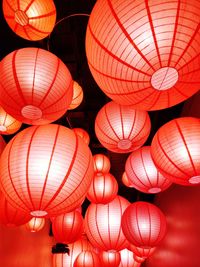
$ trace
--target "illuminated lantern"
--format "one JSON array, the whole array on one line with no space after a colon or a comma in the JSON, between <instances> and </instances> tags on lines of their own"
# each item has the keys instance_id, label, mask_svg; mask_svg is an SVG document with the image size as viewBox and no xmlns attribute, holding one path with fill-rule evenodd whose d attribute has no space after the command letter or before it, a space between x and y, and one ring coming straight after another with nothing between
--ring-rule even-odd
<instances>
[{"instance_id":1,"label":"illuminated lantern","mask_svg":"<svg viewBox=\"0 0 200 267\"><path fill-rule=\"evenodd\" d=\"M56 21L56 9L53 0L33 0L35 1L29 0L3 0L3 11L5 19L12 30L19 36L23 38L28 40L35 41L40 40L48 36L52 31Z\"/></svg>"},{"instance_id":2,"label":"illuminated lantern","mask_svg":"<svg viewBox=\"0 0 200 267\"><path fill-rule=\"evenodd\" d=\"M95 120L95 132L98 139L103 146L109 150L118 153L126 153L131 152L137 149L143 145L149 136L151 125L150 119L148 113L145 111L140 110L136 110L129 106L122 106L112 101L102 107L98 113Z\"/></svg>"},{"instance_id":3,"label":"illuminated lantern","mask_svg":"<svg viewBox=\"0 0 200 267\"><path fill-rule=\"evenodd\" d=\"M69 106L68 110L72 110L78 107L81 103L83 99L83 91L81 86L75 81L73 83L73 94L72 101Z\"/></svg>"},{"instance_id":4,"label":"illuminated lantern","mask_svg":"<svg viewBox=\"0 0 200 267\"><path fill-rule=\"evenodd\" d=\"M134 256L133 252L132 252L127 249L124 249L120 251L121 261L118 267L138 267L140 266L140 262L139 264L138 262L134 260Z\"/></svg>"},{"instance_id":5,"label":"illuminated lantern","mask_svg":"<svg viewBox=\"0 0 200 267\"><path fill-rule=\"evenodd\" d=\"M83 233L83 218L80 212L78 211L73 211L68 213L62 214L54 218L52 225L53 234L57 242L61 243L65 243L67 244L72 243L79 239Z\"/></svg>"},{"instance_id":6,"label":"illuminated lantern","mask_svg":"<svg viewBox=\"0 0 200 267\"><path fill-rule=\"evenodd\" d=\"M145 202L135 202L128 207L123 214L122 219L122 226L123 232L129 242L136 246L141 247L148 248L157 246L164 237L166 232L166 219L164 215L159 208L152 204Z\"/></svg>"},{"instance_id":7,"label":"illuminated lantern","mask_svg":"<svg viewBox=\"0 0 200 267\"><path fill-rule=\"evenodd\" d=\"M79 254L74 262L74 267L101 267L101 263L99 257L95 252L91 251L84 251Z\"/></svg>"},{"instance_id":8,"label":"illuminated lantern","mask_svg":"<svg viewBox=\"0 0 200 267\"><path fill-rule=\"evenodd\" d=\"M43 49L31 47L33 48L24 48L14 51L3 58L0 64L0 103L4 110L16 119L24 123L38 125L43 124L47 124L56 120L63 116L71 102L72 96L72 78L68 69L62 61L55 55Z\"/></svg>"},{"instance_id":9,"label":"illuminated lantern","mask_svg":"<svg viewBox=\"0 0 200 267\"><path fill-rule=\"evenodd\" d=\"M0 134L9 135L9 134L13 134L18 131L22 124L22 123L18 121L11 116L7 113L4 111L2 107L0 107Z\"/></svg>"},{"instance_id":10,"label":"illuminated lantern","mask_svg":"<svg viewBox=\"0 0 200 267\"><path fill-rule=\"evenodd\" d=\"M100 175L104 174L109 173L111 165L110 162L109 158L103 154L97 154L93 156L94 166L94 170L96 174L96 175Z\"/></svg>"},{"instance_id":11,"label":"illuminated lantern","mask_svg":"<svg viewBox=\"0 0 200 267\"><path fill-rule=\"evenodd\" d=\"M41 230L43 229L41 228L43 228L45 224L45 219L43 218L39 218L35 217L33 218L25 225L27 230L31 232L37 232Z\"/></svg>"},{"instance_id":12,"label":"illuminated lantern","mask_svg":"<svg viewBox=\"0 0 200 267\"><path fill-rule=\"evenodd\" d=\"M118 267L120 263L121 257L120 258L120 253L118 252L113 252L101 251L99 254L100 260L102 264L101 266L106 267Z\"/></svg>"},{"instance_id":13,"label":"illuminated lantern","mask_svg":"<svg viewBox=\"0 0 200 267\"><path fill-rule=\"evenodd\" d=\"M191 117L185 117L181 118L175 119L167 123L160 128L155 135L153 139L151 147L151 151L152 157L156 166L162 174L173 182L178 184L185 185L195 185L200 183L200 119Z\"/></svg>"},{"instance_id":14,"label":"illuminated lantern","mask_svg":"<svg viewBox=\"0 0 200 267\"><path fill-rule=\"evenodd\" d=\"M133 187L125 171L124 171L122 175L122 181L125 186L129 187Z\"/></svg>"},{"instance_id":15,"label":"illuminated lantern","mask_svg":"<svg viewBox=\"0 0 200 267\"><path fill-rule=\"evenodd\" d=\"M85 141L86 144L89 145L90 139L89 134L84 129L80 128L73 128L72 130Z\"/></svg>"},{"instance_id":16,"label":"illuminated lantern","mask_svg":"<svg viewBox=\"0 0 200 267\"><path fill-rule=\"evenodd\" d=\"M118 185L117 181L113 175L109 173L105 174L99 175L96 175L94 176L91 184L89 188L87 193L87 197L92 203L96 203L96 204L100 203L102 204L106 204L113 200L116 196L118 192Z\"/></svg>"},{"instance_id":17,"label":"illuminated lantern","mask_svg":"<svg viewBox=\"0 0 200 267\"><path fill-rule=\"evenodd\" d=\"M3 192L10 203L14 206L20 208L35 217L55 216L73 210L81 205L84 199L93 176L93 164L91 151L82 139L75 134L72 130L60 125L52 124L47 125L29 127L17 134L7 145L2 154L0 162L0 181Z\"/></svg>"},{"instance_id":18,"label":"illuminated lantern","mask_svg":"<svg viewBox=\"0 0 200 267\"><path fill-rule=\"evenodd\" d=\"M114 200L109 203L104 205L102 204L90 204L86 211L85 220L85 230L88 237L92 245L102 250L109 251L117 251L122 249L126 247L127 241L122 231L121 224L121 218L123 213L130 203L124 198L118 195Z\"/></svg>"},{"instance_id":19,"label":"illuminated lantern","mask_svg":"<svg viewBox=\"0 0 200 267\"><path fill-rule=\"evenodd\" d=\"M154 252L156 248L154 247L145 248L137 247L130 243L129 244L128 249L134 253L134 255L138 256L138 257L146 259L147 258L151 256Z\"/></svg>"},{"instance_id":20,"label":"illuminated lantern","mask_svg":"<svg viewBox=\"0 0 200 267\"><path fill-rule=\"evenodd\" d=\"M117 0L109 1L102 0L97 1L90 16L87 29L86 40L86 52L89 66L92 74L95 80L104 93L114 101L122 105L133 105L135 109L150 110L157 110L167 108L183 101L198 91L200 86L199 74L200 76L199 64L200 56L199 52L200 46L200 30L199 26L200 20L199 15L200 5L200 1L170 0L169 1L157 0L156 2L152 0L148 1Z\"/></svg>"},{"instance_id":21,"label":"illuminated lantern","mask_svg":"<svg viewBox=\"0 0 200 267\"><path fill-rule=\"evenodd\" d=\"M150 153L150 146L145 146L141 148L140 148L136 151L132 152L127 159L125 166L126 173L131 184L136 189L145 193L158 193L165 190L166 189L172 184L170 180L166 178L157 170L156 166L155 166Z\"/></svg>"}]
</instances>

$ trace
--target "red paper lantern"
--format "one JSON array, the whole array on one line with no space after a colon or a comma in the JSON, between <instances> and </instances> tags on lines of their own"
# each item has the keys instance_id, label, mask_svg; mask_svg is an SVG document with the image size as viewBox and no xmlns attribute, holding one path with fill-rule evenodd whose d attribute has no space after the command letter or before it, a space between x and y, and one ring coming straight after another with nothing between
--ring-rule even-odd
<instances>
[{"instance_id":1,"label":"red paper lantern","mask_svg":"<svg viewBox=\"0 0 200 267\"><path fill-rule=\"evenodd\" d=\"M85 219L85 230L88 237L92 245L102 250L109 251L117 251L122 249L126 247L127 241L122 231L121 226L121 218L123 213L128 206L130 202L121 196L117 196L114 200L109 203L104 205L102 204L90 204L86 212Z\"/></svg>"},{"instance_id":2,"label":"red paper lantern","mask_svg":"<svg viewBox=\"0 0 200 267\"><path fill-rule=\"evenodd\" d=\"M93 176L93 164L91 151L81 138L76 135L73 131L63 126L54 124L39 126L32 126L18 133L7 145L2 154L0 162L0 179L1 186L8 200L13 206L18 207L36 217L55 216L72 210L81 205L84 199Z\"/></svg>"},{"instance_id":3,"label":"red paper lantern","mask_svg":"<svg viewBox=\"0 0 200 267\"><path fill-rule=\"evenodd\" d=\"M43 229L43 228L45 224L45 219L43 218L37 218L35 217L33 218L25 225L27 230L31 232L37 232Z\"/></svg>"},{"instance_id":4,"label":"red paper lantern","mask_svg":"<svg viewBox=\"0 0 200 267\"><path fill-rule=\"evenodd\" d=\"M72 100L69 106L68 110L72 110L78 107L81 103L83 99L83 91L81 86L75 81L73 83L73 95Z\"/></svg>"},{"instance_id":5,"label":"red paper lantern","mask_svg":"<svg viewBox=\"0 0 200 267\"><path fill-rule=\"evenodd\" d=\"M52 226L53 234L57 242L69 244L69 243L73 243L80 238L83 233L83 218L80 212L76 210L71 212L63 214L62 214L54 218L54 220L52 222Z\"/></svg>"},{"instance_id":6,"label":"red paper lantern","mask_svg":"<svg viewBox=\"0 0 200 267\"><path fill-rule=\"evenodd\" d=\"M3 0L3 11L5 19L12 30L18 35L23 38L28 40L35 41L40 40L48 36L52 31L56 21L56 9L53 1L51 0L10 0Z\"/></svg>"},{"instance_id":7,"label":"red paper lantern","mask_svg":"<svg viewBox=\"0 0 200 267\"><path fill-rule=\"evenodd\" d=\"M104 174L109 173L111 165L110 162L109 158L103 154L97 154L93 156L94 166L94 170L96 174L96 175L100 175Z\"/></svg>"},{"instance_id":8,"label":"red paper lantern","mask_svg":"<svg viewBox=\"0 0 200 267\"><path fill-rule=\"evenodd\" d=\"M11 116L7 113L4 111L2 107L0 107L0 134L9 135L9 134L13 134L18 131L22 124L22 123L18 121Z\"/></svg>"},{"instance_id":9,"label":"red paper lantern","mask_svg":"<svg viewBox=\"0 0 200 267\"><path fill-rule=\"evenodd\" d=\"M124 171L122 175L122 181L125 186L129 187L133 187L125 171Z\"/></svg>"},{"instance_id":10,"label":"red paper lantern","mask_svg":"<svg viewBox=\"0 0 200 267\"><path fill-rule=\"evenodd\" d=\"M96 2L90 17L87 29L86 40L86 52L89 66L93 76L99 86L107 96L116 102L122 105L134 105L135 109L150 110L157 110L166 108L177 104L185 100L199 90L200 86L199 75L200 75L199 64L200 56L199 52L200 46L200 35L199 20L200 1L171 0L167 1L160 0L154 1L110 0L108 1L102 0Z\"/></svg>"},{"instance_id":11,"label":"red paper lantern","mask_svg":"<svg viewBox=\"0 0 200 267\"><path fill-rule=\"evenodd\" d=\"M140 263L138 263L138 262L134 260L134 256L133 252L132 252L127 249L124 249L120 251L121 261L118 267L140 267Z\"/></svg>"},{"instance_id":12,"label":"red paper lantern","mask_svg":"<svg viewBox=\"0 0 200 267\"><path fill-rule=\"evenodd\" d=\"M74 262L74 267L101 267L101 263L99 258L97 254L95 252L91 251L84 251L79 254Z\"/></svg>"},{"instance_id":13,"label":"red paper lantern","mask_svg":"<svg viewBox=\"0 0 200 267\"><path fill-rule=\"evenodd\" d=\"M68 69L62 61L55 55L45 50L39 48L35 48L24 48L14 51L3 58L0 64L0 102L3 108L7 112L16 119L24 123L37 125L42 124L46 124L56 120L62 116L66 111L72 99L72 78Z\"/></svg>"},{"instance_id":14,"label":"red paper lantern","mask_svg":"<svg viewBox=\"0 0 200 267\"><path fill-rule=\"evenodd\" d=\"M151 125L150 119L148 114L146 111L136 110L129 106L122 106L112 101L102 107L98 113L96 117L95 124L95 132L98 139L103 146L109 150L119 153L126 153L131 152L137 149L143 145L149 136Z\"/></svg>"},{"instance_id":15,"label":"red paper lantern","mask_svg":"<svg viewBox=\"0 0 200 267\"><path fill-rule=\"evenodd\" d=\"M80 128L73 128L72 130L85 141L86 144L89 145L90 139L90 137L88 133L84 129Z\"/></svg>"},{"instance_id":16,"label":"red paper lantern","mask_svg":"<svg viewBox=\"0 0 200 267\"><path fill-rule=\"evenodd\" d=\"M101 251L99 254L100 259L101 263L101 266L106 267L118 267L120 263L121 257L119 252L113 252Z\"/></svg>"},{"instance_id":17,"label":"red paper lantern","mask_svg":"<svg viewBox=\"0 0 200 267\"><path fill-rule=\"evenodd\" d=\"M125 166L125 170L128 177L128 179L133 187L142 192L147 193L158 193L165 190L172 184L170 180L166 178L158 171L153 162L150 152L150 146L146 146L141 148L140 148L136 151L132 152L127 159Z\"/></svg>"},{"instance_id":18,"label":"red paper lantern","mask_svg":"<svg viewBox=\"0 0 200 267\"><path fill-rule=\"evenodd\" d=\"M137 247L130 243L129 244L128 249L134 253L134 255L138 256L138 257L146 259L147 258L151 256L154 252L156 248L154 247L145 248Z\"/></svg>"},{"instance_id":19,"label":"red paper lantern","mask_svg":"<svg viewBox=\"0 0 200 267\"><path fill-rule=\"evenodd\" d=\"M155 135L153 139L151 147L151 151L152 157L156 166L162 174L173 182L178 184L187 185L195 185L200 183L200 119L191 117L183 117L171 121L162 126Z\"/></svg>"},{"instance_id":20,"label":"red paper lantern","mask_svg":"<svg viewBox=\"0 0 200 267\"><path fill-rule=\"evenodd\" d=\"M123 232L129 242L136 246L146 248L153 247L157 246L164 237L166 232L166 219L164 215L159 208L152 204L145 202L135 202L128 207L125 211L122 217L122 226Z\"/></svg>"}]
</instances>

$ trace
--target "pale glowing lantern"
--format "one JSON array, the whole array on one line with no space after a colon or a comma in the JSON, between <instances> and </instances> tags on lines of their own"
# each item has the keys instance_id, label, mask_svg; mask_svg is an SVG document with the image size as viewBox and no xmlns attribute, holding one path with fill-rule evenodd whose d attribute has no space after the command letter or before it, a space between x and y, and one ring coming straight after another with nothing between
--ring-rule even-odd
<instances>
[{"instance_id":1,"label":"pale glowing lantern","mask_svg":"<svg viewBox=\"0 0 200 267\"><path fill-rule=\"evenodd\" d=\"M6 135L13 134L19 130L22 124L20 121L18 121L11 116L6 112L5 111L1 106L0 108L0 134Z\"/></svg>"},{"instance_id":2,"label":"pale glowing lantern","mask_svg":"<svg viewBox=\"0 0 200 267\"><path fill-rule=\"evenodd\" d=\"M128 250L129 249L124 249L120 251L121 261L118 267L140 267L140 263L138 263L138 262L134 260L134 256L133 252Z\"/></svg>"},{"instance_id":3,"label":"pale glowing lantern","mask_svg":"<svg viewBox=\"0 0 200 267\"><path fill-rule=\"evenodd\" d=\"M94 170L96 175L100 175L104 174L109 173L111 165L109 158L103 154L97 154L93 156L94 166Z\"/></svg>"},{"instance_id":4,"label":"pale glowing lantern","mask_svg":"<svg viewBox=\"0 0 200 267\"><path fill-rule=\"evenodd\" d=\"M101 262L101 266L106 267L118 267L120 263L121 258L120 253L120 252L105 251L101 251L100 253L99 251L99 257Z\"/></svg>"},{"instance_id":5,"label":"pale glowing lantern","mask_svg":"<svg viewBox=\"0 0 200 267\"><path fill-rule=\"evenodd\" d=\"M83 100L83 90L81 86L75 81L73 83L73 94L72 101L69 106L68 110L72 110L76 108L80 105Z\"/></svg>"},{"instance_id":6,"label":"pale glowing lantern","mask_svg":"<svg viewBox=\"0 0 200 267\"><path fill-rule=\"evenodd\" d=\"M28 231L33 232L37 232L41 230L42 230L45 225L45 220L46 219L42 218L33 217L25 226Z\"/></svg>"},{"instance_id":7,"label":"pale glowing lantern","mask_svg":"<svg viewBox=\"0 0 200 267\"><path fill-rule=\"evenodd\" d=\"M93 251L84 251L80 253L77 257L74 262L74 267L100 267L102 266L98 255Z\"/></svg>"},{"instance_id":8,"label":"pale glowing lantern","mask_svg":"<svg viewBox=\"0 0 200 267\"><path fill-rule=\"evenodd\" d=\"M84 140L87 145L89 145L90 139L90 137L88 133L84 129L80 128L73 128L72 130Z\"/></svg>"}]
</instances>

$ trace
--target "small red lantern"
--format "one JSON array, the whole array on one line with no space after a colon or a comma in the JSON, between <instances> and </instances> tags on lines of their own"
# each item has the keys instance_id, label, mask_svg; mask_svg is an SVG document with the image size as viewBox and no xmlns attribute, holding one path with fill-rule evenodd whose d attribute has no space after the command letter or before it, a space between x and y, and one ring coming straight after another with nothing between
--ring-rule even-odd
<instances>
[{"instance_id":1,"label":"small red lantern","mask_svg":"<svg viewBox=\"0 0 200 267\"><path fill-rule=\"evenodd\" d=\"M158 193L167 189L172 183L169 179L165 178L157 169L155 166L150 153L150 146L145 146L141 148L140 148L136 151L132 152L127 159L125 166L125 170L128 177L128 179L133 187L142 192L147 193Z\"/></svg>"},{"instance_id":2,"label":"small red lantern","mask_svg":"<svg viewBox=\"0 0 200 267\"><path fill-rule=\"evenodd\" d=\"M22 48L11 53L4 57L0 63L0 101L1 105L5 111L16 119L24 123L38 125L43 124L47 124L56 120L63 116L72 100L72 78L68 69L62 61L55 55L43 49L31 47L32 48Z\"/></svg>"},{"instance_id":3,"label":"small red lantern","mask_svg":"<svg viewBox=\"0 0 200 267\"><path fill-rule=\"evenodd\" d=\"M128 250L129 249L124 249L120 251L121 261L118 267L140 267L140 263L138 263L138 262L134 260L134 256L133 252Z\"/></svg>"},{"instance_id":4,"label":"small red lantern","mask_svg":"<svg viewBox=\"0 0 200 267\"><path fill-rule=\"evenodd\" d=\"M111 101L102 107L98 113L96 117L95 124L95 132L98 139L103 146L109 150L118 153L126 153L131 152L137 149L143 145L149 136L151 125L150 119L148 114L146 111L136 110L129 106L123 106Z\"/></svg>"},{"instance_id":5,"label":"small red lantern","mask_svg":"<svg viewBox=\"0 0 200 267\"><path fill-rule=\"evenodd\" d=\"M86 144L89 145L90 139L90 137L88 133L84 129L80 128L73 128L72 130L85 141Z\"/></svg>"},{"instance_id":6,"label":"small red lantern","mask_svg":"<svg viewBox=\"0 0 200 267\"><path fill-rule=\"evenodd\" d=\"M109 203L104 205L102 204L90 204L86 211L85 220L85 230L88 237L92 245L102 250L109 251L117 251L122 249L126 247L127 241L122 231L121 226L121 218L123 213L128 206L130 202L121 196L117 196L114 200Z\"/></svg>"},{"instance_id":7,"label":"small red lantern","mask_svg":"<svg viewBox=\"0 0 200 267\"><path fill-rule=\"evenodd\" d=\"M185 117L181 118L175 119L167 123L160 128L155 135L153 139L151 147L151 151L152 157L156 166L161 173L170 180L175 183L183 185L195 185L200 183L200 119L191 117Z\"/></svg>"},{"instance_id":8,"label":"small red lantern","mask_svg":"<svg viewBox=\"0 0 200 267\"><path fill-rule=\"evenodd\" d=\"M199 75L200 75L199 65L200 57L199 51L200 47L200 36L199 19L200 1L193 1L173 0L165 1L161 0L151 1L137 0L139 1L127 0L122 0L110 1L97 1L91 13L87 28L86 41L86 52L89 66L92 74L95 80L104 93L114 101L122 105L133 105L135 109L150 110L157 110L167 108L177 104L185 100L198 91L200 87Z\"/></svg>"},{"instance_id":9,"label":"small red lantern","mask_svg":"<svg viewBox=\"0 0 200 267\"><path fill-rule=\"evenodd\" d=\"M56 21L56 9L53 0L33 0L35 1L29 0L3 0L3 10L4 16L10 28L18 35L23 38L28 40L35 41L40 40L48 36L52 31Z\"/></svg>"},{"instance_id":10,"label":"small red lantern","mask_svg":"<svg viewBox=\"0 0 200 267\"><path fill-rule=\"evenodd\" d=\"M130 243L129 244L128 249L134 253L134 255L138 256L138 257L146 259L147 258L151 256L154 252L156 248L154 247L145 248L137 247Z\"/></svg>"},{"instance_id":11,"label":"small red lantern","mask_svg":"<svg viewBox=\"0 0 200 267\"><path fill-rule=\"evenodd\" d=\"M45 219L43 218L39 218L35 217L33 218L25 225L27 230L31 232L37 232L43 229L43 228L45 224Z\"/></svg>"},{"instance_id":12,"label":"small red lantern","mask_svg":"<svg viewBox=\"0 0 200 267\"><path fill-rule=\"evenodd\" d=\"M6 135L13 134L18 131L22 124L22 123L18 121L11 116L6 112L4 110L1 106L0 108L0 134Z\"/></svg>"},{"instance_id":13,"label":"small red lantern","mask_svg":"<svg viewBox=\"0 0 200 267\"><path fill-rule=\"evenodd\" d=\"M75 211L70 212L68 213L62 214L54 218L54 220L52 222L52 226L53 234L57 242L69 244L69 243L73 243L79 239L83 233L83 218L80 212L75 210Z\"/></svg>"},{"instance_id":14,"label":"small red lantern","mask_svg":"<svg viewBox=\"0 0 200 267\"><path fill-rule=\"evenodd\" d=\"M74 262L74 267L101 267L101 263L99 257L95 252L91 251L84 251L79 254Z\"/></svg>"},{"instance_id":15,"label":"small red lantern","mask_svg":"<svg viewBox=\"0 0 200 267\"><path fill-rule=\"evenodd\" d=\"M130 180L129 179L125 171L124 171L122 175L122 181L125 186L129 187L133 187Z\"/></svg>"},{"instance_id":16,"label":"small red lantern","mask_svg":"<svg viewBox=\"0 0 200 267\"><path fill-rule=\"evenodd\" d=\"M99 254L99 255L101 262L101 266L106 267L118 267L120 263L121 257L119 252L103 251L102 250Z\"/></svg>"},{"instance_id":17,"label":"small red lantern","mask_svg":"<svg viewBox=\"0 0 200 267\"><path fill-rule=\"evenodd\" d=\"M157 246L164 237L166 232L166 219L164 215L159 208L152 204L145 202L135 202L128 207L123 214L122 219L122 226L123 232L129 242L136 246L146 248L153 247Z\"/></svg>"},{"instance_id":18,"label":"small red lantern","mask_svg":"<svg viewBox=\"0 0 200 267\"><path fill-rule=\"evenodd\" d=\"M94 166L94 170L96 174L96 175L100 175L104 174L109 173L111 165L110 162L109 158L103 154L97 154L93 156Z\"/></svg>"},{"instance_id":19,"label":"small red lantern","mask_svg":"<svg viewBox=\"0 0 200 267\"><path fill-rule=\"evenodd\" d=\"M68 110L72 110L78 107L81 103L83 99L83 91L81 86L75 81L73 83L73 94L72 101L69 106Z\"/></svg>"}]
</instances>

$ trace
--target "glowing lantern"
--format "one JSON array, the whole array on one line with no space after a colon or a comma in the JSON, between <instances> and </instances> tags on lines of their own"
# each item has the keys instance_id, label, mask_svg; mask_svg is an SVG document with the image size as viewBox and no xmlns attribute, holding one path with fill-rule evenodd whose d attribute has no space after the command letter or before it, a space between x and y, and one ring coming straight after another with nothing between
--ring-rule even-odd
<instances>
[{"instance_id":1,"label":"glowing lantern","mask_svg":"<svg viewBox=\"0 0 200 267\"><path fill-rule=\"evenodd\" d=\"M151 151L152 157L156 166L162 174L173 182L178 184L187 185L195 185L200 183L200 118L185 117L172 120L161 127L155 135L153 139L151 147Z\"/></svg>"},{"instance_id":2,"label":"glowing lantern","mask_svg":"<svg viewBox=\"0 0 200 267\"><path fill-rule=\"evenodd\" d=\"M45 50L39 48L35 48L24 48L14 51L3 58L0 64L0 101L1 105L5 111L16 119L24 123L37 125L42 124L47 124L60 118L67 110L72 98L72 78L68 69L62 61L55 55Z\"/></svg>"},{"instance_id":3,"label":"glowing lantern","mask_svg":"<svg viewBox=\"0 0 200 267\"><path fill-rule=\"evenodd\" d=\"M42 230L43 226L44 228L45 223L45 219L43 218L37 218L35 217L33 218L25 225L27 230L31 232L38 232L38 231Z\"/></svg>"},{"instance_id":4,"label":"glowing lantern","mask_svg":"<svg viewBox=\"0 0 200 267\"><path fill-rule=\"evenodd\" d=\"M100 175L108 173L110 170L111 165L110 162L109 158L103 154L97 154L93 156L94 166L94 170L96 174L96 175Z\"/></svg>"},{"instance_id":5,"label":"glowing lantern","mask_svg":"<svg viewBox=\"0 0 200 267\"><path fill-rule=\"evenodd\" d=\"M56 9L53 0L33 0L35 1L29 0L3 0L3 10L4 16L10 28L18 35L23 38L28 40L35 41L40 40L48 36L52 31L55 24L56 18Z\"/></svg>"},{"instance_id":6,"label":"glowing lantern","mask_svg":"<svg viewBox=\"0 0 200 267\"><path fill-rule=\"evenodd\" d=\"M81 103L83 99L83 91L81 86L75 81L73 83L73 94L72 101L69 106L68 110L72 110L78 107Z\"/></svg>"},{"instance_id":7,"label":"glowing lantern","mask_svg":"<svg viewBox=\"0 0 200 267\"><path fill-rule=\"evenodd\" d=\"M83 140L79 137L71 130L63 126L54 124L39 126L32 126L18 133L7 145L2 154L0 162L0 166L1 187L9 202L14 206L22 209L35 217L54 216L70 211L81 205L93 177L93 166L92 155L88 147Z\"/></svg>"},{"instance_id":8,"label":"glowing lantern","mask_svg":"<svg viewBox=\"0 0 200 267\"><path fill-rule=\"evenodd\" d=\"M128 207L125 211L122 217L122 226L123 232L129 242L136 246L141 247L147 248L157 246L164 237L166 232L166 219L164 215L159 208L152 204L145 202L135 202Z\"/></svg>"},{"instance_id":9,"label":"glowing lantern","mask_svg":"<svg viewBox=\"0 0 200 267\"><path fill-rule=\"evenodd\" d=\"M123 172L122 177L122 181L125 186L129 187L133 187L130 180L129 179L126 173L127 172Z\"/></svg>"},{"instance_id":10,"label":"glowing lantern","mask_svg":"<svg viewBox=\"0 0 200 267\"><path fill-rule=\"evenodd\" d=\"M170 180L166 178L159 172L155 166L150 153L150 146L145 146L131 153L128 158L126 162L125 168L128 179L133 187L140 191L144 192L145 193L158 193L165 190L166 189L172 184Z\"/></svg>"},{"instance_id":11,"label":"glowing lantern","mask_svg":"<svg viewBox=\"0 0 200 267\"><path fill-rule=\"evenodd\" d=\"M103 146L109 150L119 153L126 153L131 152L137 149L143 145L149 136L151 125L150 119L148 114L146 111L136 110L129 106L122 106L112 101L102 107L98 113L96 117L95 124L95 132L98 139Z\"/></svg>"},{"instance_id":12,"label":"glowing lantern","mask_svg":"<svg viewBox=\"0 0 200 267\"><path fill-rule=\"evenodd\" d=\"M68 213L62 214L54 218L52 225L53 234L57 242L69 244L70 243L72 243L79 239L83 233L83 218L80 212L78 211L73 211Z\"/></svg>"},{"instance_id":13,"label":"glowing lantern","mask_svg":"<svg viewBox=\"0 0 200 267\"><path fill-rule=\"evenodd\" d=\"M91 251L84 251L79 254L74 262L74 267L101 267L101 263L99 257L95 252Z\"/></svg>"},{"instance_id":14,"label":"glowing lantern","mask_svg":"<svg viewBox=\"0 0 200 267\"><path fill-rule=\"evenodd\" d=\"M118 267L138 267L140 266L140 262L139 264L138 262L134 260L134 256L133 252L132 252L127 249L124 249L120 251L121 261Z\"/></svg>"},{"instance_id":15,"label":"glowing lantern","mask_svg":"<svg viewBox=\"0 0 200 267\"><path fill-rule=\"evenodd\" d=\"M107 96L116 102L122 105L134 105L135 109L150 110L157 110L166 108L182 102L199 90L200 86L200 82L198 78L200 73L199 68L200 53L198 52L200 47L200 35L199 20L200 1L194 1L173 0L165 1L161 0L153 1L146 1L140 0L136 1L128 0L109 1L101 0L96 3L90 16L86 37L86 52L89 66L93 76L99 86Z\"/></svg>"},{"instance_id":16,"label":"glowing lantern","mask_svg":"<svg viewBox=\"0 0 200 267\"><path fill-rule=\"evenodd\" d=\"M105 174L99 175L96 175L94 176L91 184L89 188L87 193L87 197L92 203L96 203L96 204L100 203L102 204L106 204L113 200L116 196L118 192L118 185L117 181L114 176L109 173Z\"/></svg>"},{"instance_id":17,"label":"glowing lantern","mask_svg":"<svg viewBox=\"0 0 200 267\"><path fill-rule=\"evenodd\" d=\"M92 245L102 250L108 251L112 250L113 251L117 251L122 249L126 247L127 241L122 231L121 226L121 218L123 213L128 206L130 202L121 196L117 196L114 200L109 203L104 205L102 204L90 204L86 212L85 219L85 230L88 237Z\"/></svg>"},{"instance_id":18,"label":"glowing lantern","mask_svg":"<svg viewBox=\"0 0 200 267\"><path fill-rule=\"evenodd\" d=\"M4 134L7 135L12 134L18 131L22 124L22 123L18 121L11 116L7 113L4 111L2 107L0 107L0 134Z\"/></svg>"},{"instance_id":19,"label":"glowing lantern","mask_svg":"<svg viewBox=\"0 0 200 267\"><path fill-rule=\"evenodd\" d=\"M118 252L113 252L101 251L99 254L99 255L101 262L102 265L100 266L107 267L118 267L120 263L121 257L120 258L120 253Z\"/></svg>"},{"instance_id":20,"label":"glowing lantern","mask_svg":"<svg viewBox=\"0 0 200 267\"><path fill-rule=\"evenodd\" d=\"M73 128L72 130L85 141L86 144L89 145L90 139L89 134L84 129L80 128Z\"/></svg>"}]
</instances>

